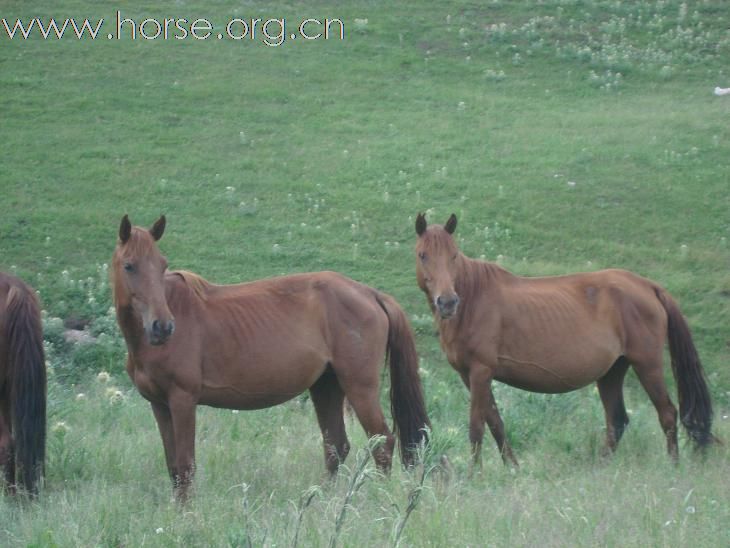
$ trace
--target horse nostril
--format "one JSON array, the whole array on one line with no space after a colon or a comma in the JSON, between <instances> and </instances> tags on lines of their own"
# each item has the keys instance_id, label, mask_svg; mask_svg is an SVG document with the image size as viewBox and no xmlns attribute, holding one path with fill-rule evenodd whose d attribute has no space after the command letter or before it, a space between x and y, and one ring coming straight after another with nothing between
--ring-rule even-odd
<instances>
[{"instance_id":1,"label":"horse nostril","mask_svg":"<svg viewBox=\"0 0 730 548\"><path fill-rule=\"evenodd\" d=\"M159 320L154 320L152 323L152 330L153 334L158 335L160 334L161 329Z\"/></svg>"},{"instance_id":2,"label":"horse nostril","mask_svg":"<svg viewBox=\"0 0 730 548\"><path fill-rule=\"evenodd\" d=\"M438 296L436 300L436 304L439 308L444 309L453 309L457 307L459 303L459 298L456 294L455 296L445 297Z\"/></svg>"}]
</instances>

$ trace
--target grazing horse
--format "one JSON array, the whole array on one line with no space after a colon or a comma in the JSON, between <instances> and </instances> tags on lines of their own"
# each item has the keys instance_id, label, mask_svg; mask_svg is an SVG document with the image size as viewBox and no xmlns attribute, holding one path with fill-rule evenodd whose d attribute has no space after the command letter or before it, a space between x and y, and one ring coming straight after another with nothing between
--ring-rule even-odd
<instances>
[{"instance_id":1,"label":"grazing horse","mask_svg":"<svg viewBox=\"0 0 730 548\"><path fill-rule=\"evenodd\" d=\"M424 440L429 422L425 408L413 335L404 312L392 297L333 272L299 274L234 285L213 285L194 273L170 270L156 243L164 233L164 215L148 230L132 226L126 214L121 221L118 241L112 260L113 288L117 319L128 348L127 371L142 396L149 400L161 434L167 464L177 498L185 501L194 473L195 406L199 405L246 410L275 406L309 390L323 437L326 468L333 474L350 451L343 418L343 401L346 396L368 436L380 435L386 439L372 453L377 464L384 472L390 468L395 439L387 425L379 401L379 373L384 353L390 356L391 406L403 464L413 463L416 447Z\"/></svg>"},{"instance_id":2,"label":"grazing horse","mask_svg":"<svg viewBox=\"0 0 730 548\"><path fill-rule=\"evenodd\" d=\"M18 278L0 272L0 468L4 468L5 489L13 494L18 487L29 494L36 494L43 474L45 455L46 433L46 375L40 307L34 291Z\"/></svg>"},{"instance_id":3,"label":"grazing horse","mask_svg":"<svg viewBox=\"0 0 730 548\"><path fill-rule=\"evenodd\" d=\"M417 283L427 298L438 325L441 345L449 362L460 375L471 396L469 433L475 465L481 467L481 448L486 421L497 444L504 462L517 465L492 393L491 382L496 380L521 389L543 393L561 393L578 389L595 381L604 407L607 427L605 453L614 451L629 421L623 398L623 379L631 364L655 407L666 438L668 452L675 461L678 457L677 436L677 412L669 396L662 372L663 345L668 338L673 372L677 383L681 421L696 446L705 447L715 439L711 434L712 406L703 371L687 324L673 298L656 283L627 271L611 270L551 277L529 278L516 276L493 263L470 259L461 253L453 236L458 221L453 214L444 225L428 225L424 215L419 213L416 220Z\"/></svg>"}]
</instances>

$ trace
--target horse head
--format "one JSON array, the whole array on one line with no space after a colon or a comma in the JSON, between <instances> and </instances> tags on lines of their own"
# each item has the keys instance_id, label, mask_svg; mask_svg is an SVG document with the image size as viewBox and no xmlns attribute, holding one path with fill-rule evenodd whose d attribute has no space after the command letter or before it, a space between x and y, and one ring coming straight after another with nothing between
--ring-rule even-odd
<instances>
[{"instance_id":1,"label":"horse head","mask_svg":"<svg viewBox=\"0 0 730 548\"><path fill-rule=\"evenodd\" d=\"M114 298L117 309L131 307L135 316L141 319L145 335L151 345L160 345L166 342L175 330L175 320L168 306L165 293L164 277L167 269L167 260L160 252L156 243L163 235L166 221L165 216L161 216L149 230L132 226L127 215L122 218L119 230L119 239L112 260L114 283Z\"/></svg>"},{"instance_id":2,"label":"horse head","mask_svg":"<svg viewBox=\"0 0 730 548\"><path fill-rule=\"evenodd\" d=\"M459 303L459 297L455 290L454 283L459 266L459 261L461 254L453 237L457 222L456 216L452 214L444 225L435 225L427 226L425 215L418 213L415 226L418 237L416 244L416 270L418 285L427 295L433 311L438 313L442 319L449 319L456 314Z\"/></svg>"}]
</instances>

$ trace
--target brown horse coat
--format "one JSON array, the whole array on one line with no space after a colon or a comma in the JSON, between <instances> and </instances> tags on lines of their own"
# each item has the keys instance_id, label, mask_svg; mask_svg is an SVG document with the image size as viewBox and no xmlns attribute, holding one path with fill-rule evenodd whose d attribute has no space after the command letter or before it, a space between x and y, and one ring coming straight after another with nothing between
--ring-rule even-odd
<instances>
[{"instance_id":1,"label":"brown horse coat","mask_svg":"<svg viewBox=\"0 0 730 548\"><path fill-rule=\"evenodd\" d=\"M669 397L663 378L662 365L663 345L668 338L679 394L681 419L692 439L701 447L711 442L712 408L702 368L687 325L672 297L656 283L622 269L540 278L527 278L514 275L494 263L469 259L460 252L452 235L456 227L456 217L452 215L445 225L427 225L423 214L416 221L417 282L426 295L439 327L440 341L449 362L460 375L471 393L470 434L477 462L486 421L505 460L517 464L504 434L504 427L491 391L491 382L495 380L526 390L549 393L567 392L597 382L606 413L608 449L614 449L628 421L622 394L623 379L630 363L656 407L671 456L677 456L676 410Z\"/></svg>"},{"instance_id":2,"label":"brown horse coat","mask_svg":"<svg viewBox=\"0 0 730 548\"><path fill-rule=\"evenodd\" d=\"M155 243L164 231L164 216L149 231L132 226L125 215L120 228L120 237L112 262L114 294L117 317L128 346L127 371L142 395L151 402L163 441L169 470L182 499L192 478L194 461L195 406L200 405L240 409L256 409L277 405L309 389L323 435L327 468L333 473L349 451L342 413L344 396L348 398L368 436L383 435L386 441L374 454L380 467L389 469L394 442L379 403L380 369L384 353L390 352L391 404L404 462L412 463L414 447L426 437L423 428L428 426L413 337L405 315L392 297L333 272L301 274L227 286L214 285L189 272L170 272Z\"/></svg>"}]
</instances>

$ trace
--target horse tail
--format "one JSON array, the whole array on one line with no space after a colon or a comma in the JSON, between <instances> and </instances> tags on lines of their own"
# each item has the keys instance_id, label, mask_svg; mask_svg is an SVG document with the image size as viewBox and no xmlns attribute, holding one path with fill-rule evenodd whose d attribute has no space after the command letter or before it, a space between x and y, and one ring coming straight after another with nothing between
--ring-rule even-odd
<instances>
[{"instance_id":1,"label":"horse tail","mask_svg":"<svg viewBox=\"0 0 730 548\"><path fill-rule=\"evenodd\" d=\"M31 494L37 493L39 483L44 471L46 436L46 408L47 384L40 307L34 291L24 284L11 285L7 300L6 338L8 351L8 383L10 390L12 425L17 467L16 474L18 484Z\"/></svg>"},{"instance_id":2,"label":"horse tail","mask_svg":"<svg viewBox=\"0 0 730 548\"><path fill-rule=\"evenodd\" d=\"M673 373L677 384L680 415L680 421L697 448L704 448L717 439L711 433L713 415L712 402L701 363L687 323L682 315L676 302L665 290L656 287L655 292L666 312L668 320L667 333Z\"/></svg>"},{"instance_id":3,"label":"horse tail","mask_svg":"<svg viewBox=\"0 0 730 548\"><path fill-rule=\"evenodd\" d=\"M391 384L390 390L391 410L394 421L394 431L399 441L401 459L405 466L413 465L416 460L416 451L420 444L428 442L428 430L430 423L426 410L423 390L418 371L418 360L413 333L403 310L393 298L383 293L376 293L375 299L387 315L389 322L387 353L389 364Z\"/></svg>"}]
</instances>

